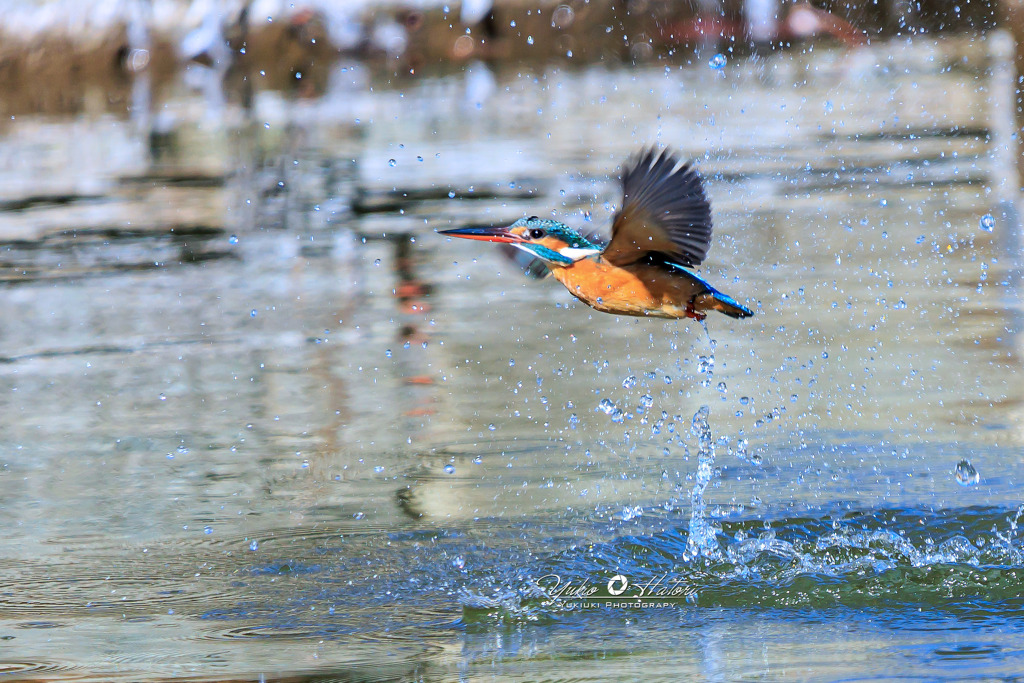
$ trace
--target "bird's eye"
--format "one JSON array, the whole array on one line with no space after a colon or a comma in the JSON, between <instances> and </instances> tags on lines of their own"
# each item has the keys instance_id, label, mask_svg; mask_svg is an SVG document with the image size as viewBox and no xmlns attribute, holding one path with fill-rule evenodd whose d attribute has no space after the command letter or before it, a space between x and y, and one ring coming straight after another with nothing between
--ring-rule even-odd
<instances>
[{"instance_id":1,"label":"bird's eye","mask_svg":"<svg viewBox=\"0 0 1024 683\"><path fill-rule=\"evenodd\" d=\"M529 231L530 238L535 239L539 239L544 237L545 233L544 229L534 228Z\"/></svg>"}]
</instances>

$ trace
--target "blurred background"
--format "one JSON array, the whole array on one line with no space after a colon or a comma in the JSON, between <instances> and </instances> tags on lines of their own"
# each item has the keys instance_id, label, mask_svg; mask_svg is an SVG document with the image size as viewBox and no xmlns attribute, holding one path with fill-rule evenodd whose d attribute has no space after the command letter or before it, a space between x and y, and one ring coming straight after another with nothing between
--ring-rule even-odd
<instances>
[{"instance_id":1,"label":"blurred background","mask_svg":"<svg viewBox=\"0 0 1024 683\"><path fill-rule=\"evenodd\" d=\"M0 519L0 674L12 680L405 680L684 677L696 680L1008 677L1024 668L1024 558L1017 536L1024 441L1019 144L1024 3L1004 2L719 0L376 2L246 0L0 0ZM671 146L699 166L713 204L716 239L700 274L757 312L751 320L664 321L615 317L590 311L554 282L529 280L495 248L436 235L441 229L553 216L578 229L607 229L621 199L621 166L643 145ZM602 586L612 576L681 578L688 597L660 610L573 610L532 587L549 573Z\"/></svg>"}]
</instances>

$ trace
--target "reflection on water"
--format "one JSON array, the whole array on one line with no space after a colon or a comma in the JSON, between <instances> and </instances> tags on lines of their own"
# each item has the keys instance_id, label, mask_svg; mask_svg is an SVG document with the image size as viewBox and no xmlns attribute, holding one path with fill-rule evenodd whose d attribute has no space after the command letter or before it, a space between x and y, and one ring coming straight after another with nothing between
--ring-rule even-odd
<instances>
[{"instance_id":1,"label":"reflection on water","mask_svg":"<svg viewBox=\"0 0 1024 683\"><path fill-rule=\"evenodd\" d=\"M0 671L24 678L445 678L498 671L511 676L633 677L638 670L727 679L797 670L827 678L965 670L996 677L1020 669L1018 491L1023 446L1019 266L999 97L983 87L1000 66L967 40L947 40L760 59L723 68L481 72L380 90L358 64L338 65L320 99L291 99L259 91L248 108L178 91L141 120L17 118L4 122L0 162L0 401L4 539L0 597ZM704 271L757 310L751 320L686 323L617 318L592 312L550 282L527 281L496 253L437 237L433 230L555 212L580 229L605 225L618 198L616 168L637 146L669 143L696 160L710 183L717 237ZM662 610L565 610L531 585L550 572L604 584L617 572L637 580L667 574L685 581L687 599ZM691 492L706 505L704 525L691 525Z\"/></svg>"}]
</instances>

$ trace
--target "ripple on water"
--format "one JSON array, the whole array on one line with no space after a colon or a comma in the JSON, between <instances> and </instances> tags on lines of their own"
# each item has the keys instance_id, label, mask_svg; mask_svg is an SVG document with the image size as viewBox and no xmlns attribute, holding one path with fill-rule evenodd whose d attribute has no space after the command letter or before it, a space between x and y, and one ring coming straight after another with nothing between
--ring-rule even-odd
<instances>
[{"instance_id":1,"label":"ripple on water","mask_svg":"<svg viewBox=\"0 0 1024 683\"><path fill-rule=\"evenodd\" d=\"M206 609L231 599L226 587L233 577L229 571L237 561L211 550L205 559L193 553L191 557L182 553L180 547L171 545L163 549L144 552L141 548L121 549L122 557L113 557L108 553L102 560L81 554L74 564L29 560L0 562L0 610L7 619L29 618L17 625L22 628L58 628L65 619L113 611L126 620L138 620L179 608L202 606ZM92 548L91 552L102 553L104 548Z\"/></svg>"},{"instance_id":2,"label":"ripple on water","mask_svg":"<svg viewBox=\"0 0 1024 683\"><path fill-rule=\"evenodd\" d=\"M447 444L430 450L430 455L440 457L449 457L462 458L480 456L484 457L515 456L535 454L540 451L548 451L560 447L549 440L537 439L517 439L509 441L490 439L481 439L481 440Z\"/></svg>"},{"instance_id":3,"label":"ripple on water","mask_svg":"<svg viewBox=\"0 0 1024 683\"><path fill-rule=\"evenodd\" d=\"M941 658L954 659L982 659L989 658L1000 653L1003 649L1001 646L993 644L982 644L962 643L955 646L941 647L934 649L933 654Z\"/></svg>"},{"instance_id":4,"label":"ripple on water","mask_svg":"<svg viewBox=\"0 0 1024 683\"><path fill-rule=\"evenodd\" d=\"M31 677L41 677L64 676L74 673L77 669L73 666L66 664L43 660L19 659L8 660L0 659L0 676L10 680L25 680Z\"/></svg>"},{"instance_id":5,"label":"ripple on water","mask_svg":"<svg viewBox=\"0 0 1024 683\"><path fill-rule=\"evenodd\" d=\"M169 608L177 604L201 604L208 601L214 602L225 599L217 587L210 582L190 582L180 577L144 577L124 576L112 573L105 576L64 576L15 578L8 581L0 580L0 609L8 616L36 616L52 614L61 616L109 610L125 613L138 609L148 613L165 606ZM38 620L25 624L49 624L53 622Z\"/></svg>"}]
</instances>

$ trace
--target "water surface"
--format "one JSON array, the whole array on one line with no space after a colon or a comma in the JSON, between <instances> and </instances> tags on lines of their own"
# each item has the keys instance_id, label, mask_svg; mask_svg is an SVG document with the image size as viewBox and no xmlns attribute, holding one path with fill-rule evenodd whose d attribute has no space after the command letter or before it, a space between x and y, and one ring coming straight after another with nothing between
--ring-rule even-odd
<instances>
[{"instance_id":1,"label":"water surface","mask_svg":"<svg viewBox=\"0 0 1024 683\"><path fill-rule=\"evenodd\" d=\"M823 49L727 64L527 71L476 66L452 77L381 83L359 63L339 64L323 97L295 100L262 90L247 111L180 86L145 116L18 117L3 123L0 171L0 371L3 550L0 574L0 673L39 680L238 679L324 680L683 677L720 680L1010 678L1022 669L1020 504L1022 412L1019 231L1006 188L1017 186L995 63L984 42L958 39L883 44L851 54ZM529 281L488 245L440 238L435 229L553 214L580 228L606 225L620 200L616 168L643 144L671 145L699 163L715 208L716 241L701 273L758 312L754 319L672 322L611 317L588 310L555 283ZM673 581L682 591L662 606L581 606L551 591L551 576L603 590L616 574L636 585ZM704 516L691 515L697 484Z\"/></svg>"}]
</instances>

